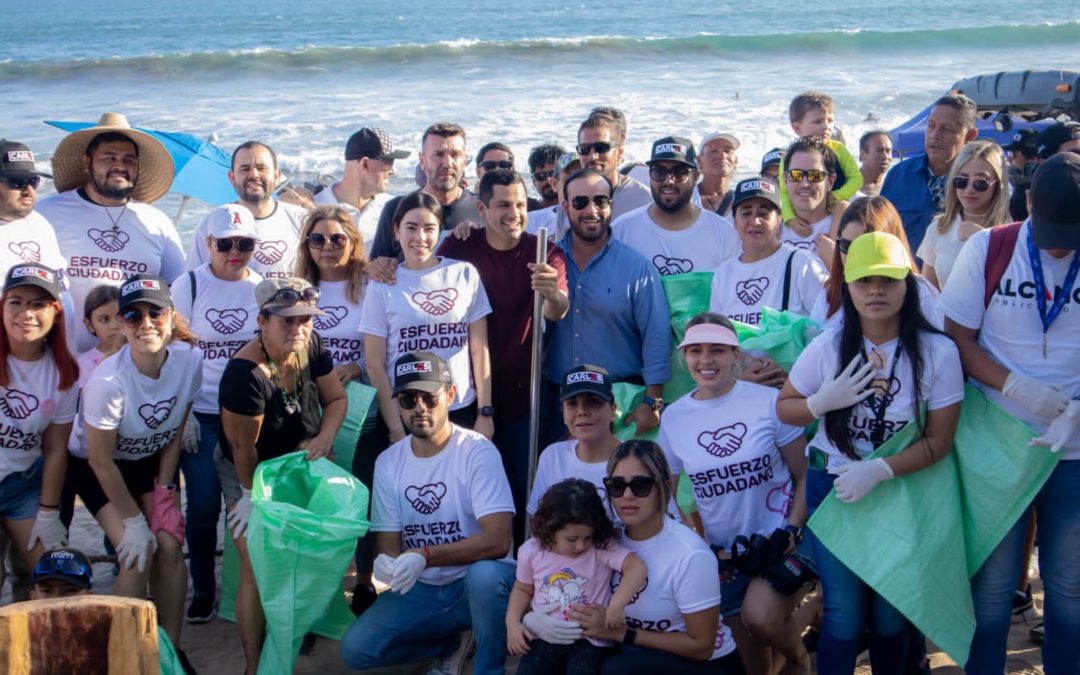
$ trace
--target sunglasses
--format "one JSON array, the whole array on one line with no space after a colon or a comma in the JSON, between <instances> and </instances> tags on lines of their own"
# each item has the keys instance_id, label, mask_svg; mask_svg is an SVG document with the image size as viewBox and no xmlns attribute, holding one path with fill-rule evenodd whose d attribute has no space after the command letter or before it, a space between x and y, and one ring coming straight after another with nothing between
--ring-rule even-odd
<instances>
[{"instance_id":1,"label":"sunglasses","mask_svg":"<svg viewBox=\"0 0 1080 675\"><path fill-rule=\"evenodd\" d=\"M73 558L53 558L42 559L35 567L33 571L33 578L36 579L41 577L59 575L80 578L88 584L92 584L92 572L84 564Z\"/></svg>"},{"instance_id":2,"label":"sunglasses","mask_svg":"<svg viewBox=\"0 0 1080 675\"><path fill-rule=\"evenodd\" d=\"M643 498L646 497L651 493L656 482L655 478L651 476L638 475L628 481L621 477L607 477L603 478L603 483L610 498L618 498L623 496L628 486L635 497Z\"/></svg>"},{"instance_id":3,"label":"sunglasses","mask_svg":"<svg viewBox=\"0 0 1080 675\"><path fill-rule=\"evenodd\" d=\"M215 245L217 252L226 253L236 250L242 253L246 253L254 251L256 244L256 240L252 238L241 237L239 238L219 238L215 239Z\"/></svg>"},{"instance_id":4,"label":"sunglasses","mask_svg":"<svg viewBox=\"0 0 1080 675\"><path fill-rule=\"evenodd\" d=\"M989 180L982 178L976 178L972 180L966 177L960 176L952 178L952 185L957 190L963 190L967 188L970 182L974 190L980 193L985 192L990 189L993 185L997 183L997 180Z\"/></svg>"},{"instance_id":5,"label":"sunglasses","mask_svg":"<svg viewBox=\"0 0 1080 675\"><path fill-rule=\"evenodd\" d=\"M343 249L348 242L348 236L342 233L337 233L327 236L320 233L313 232L308 235L306 240L309 247L317 249L324 249L328 240L332 249Z\"/></svg>"},{"instance_id":6,"label":"sunglasses","mask_svg":"<svg viewBox=\"0 0 1080 675\"><path fill-rule=\"evenodd\" d=\"M11 190L22 190L28 186L37 189L41 181L41 177L35 176L20 177L4 176L0 178Z\"/></svg>"},{"instance_id":7,"label":"sunglasses","mask_svg":"<svg viewBox=\"0 0 1080 675\"><path fill-rule=\"evenodd\" d=\"M611 204L611 197L604 195L595 195L591 197L585 196L576 196L570 202L572 207L576 210L583 210L588 207L590 202L598 208L602 210L610 208Z\"/></svg>"},{"instance_id":8,"label":"sunglasses","mask_svg":"<svg viewBox=\"0 0 1080 675\"><path fill-rule=\"evenodd\" d=\"M485 171L502 170L509 170L514 168L514 164L512 162L504 160L487 160L480 162L479 166L483 168Z\"/></svg>"},{"instance_id":9,"label":"sunglasses","mask_svg":"<svg viewBox=\"0 0 1080 675\"><path fill-rule=\"evenodd\" d=\"M851 244L853 240L849 239L841 238L836 239L836 246L839 251L843 254L847 254Z\"/></svg>"},{"instance_id":10,"label":"sunglasses","mask_svg":"<svg viewBox=\"0 0 1080 675\"><path fill-rule=\"evenodd\" d=\"M284 288L279 290L264 304L275 303L285 307L292 307L299 303L314 304L319 300L320 294L320 290L316 287L310 287L300 291L290 288Z\"/></svg>"},{"instance_id":11,"label":"sunglasses","mask_svg":"<svg viewBox=\"0 0 1080 675\"><path fill-rule=\"evenodd\" d=\"M819 170L814 170L789 169L785 173L788 179L797 183L802 182L804 178L810 183L820 183L824 181L828 175L825 171Z\"/></svg>"},{"instance_id":12,"label":"sunglasses","mask_svg":"<svg viewBox=\"0 0 1080 675\"><path fill-rule=\"evenodd\" d=\"M143 310L134 308L125 310L119 313L122 319L129 327L136 327L142 324L145 316L149 316L152 323L160 325L165 322L171 313L171 308L154 307L144 312Z\"/></svg>"},{"instance_id":13,"label":"sunglasses","mask_svg":"<svg viewBox=\"0 0 1080 675\"><path fill-rule=\"evenodd\" d=\"M594 143L580 143L577 147L578 154L582 157L589 155L594 151L600 156L609 152L614 148L619 147L619 142L596 142Z\"/></svg>"},{"instance_id":14,"label":"sunglasses","mask_svg":"<svg viewBox=\"0 0 1080 675\"><path fill-rule=\"evenodd\" d=\"M557 175L555 171L538 171L532 174L535 181L538 182L542 182L553 178Z\"/></svg>"},{"instance_id":15,"label":"sunglasses","mask_svg":"<svg viewBox=\"0 0 1080 675\"><path fill-rule=\"evenodd\" d=\"M441 393L414 392L404 392L397 395L398 406L403 410L411 410L415 409L419 401L423 402L425 408L430 409L435 408L438 404L441 397Z\"/></svg>"},{"instance_id":16,"label":"sunglasses","mask_svg":"<svg viewBox=\"0 0 1080 675\"><path fill-rule=\"evenodd\" d=\"M681 183L686 181L692 173L692 169L688 166L683 165L672 168L657 166L650 167L649 171L649 175L652 180L660 183L664 183L668 177L672 177L675 183Z\"/></svg>"}]
</instances>

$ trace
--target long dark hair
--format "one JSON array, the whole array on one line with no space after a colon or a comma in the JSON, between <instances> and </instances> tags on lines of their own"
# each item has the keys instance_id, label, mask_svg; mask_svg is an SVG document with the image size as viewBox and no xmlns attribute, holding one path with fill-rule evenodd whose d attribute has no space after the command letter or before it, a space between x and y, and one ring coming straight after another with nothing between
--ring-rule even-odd
<instances>
[{"instance_id":1,"label":"long dark hair","mask_svg":"<svg viewBox=\"0 0 1080 675\"><path fill-rule=\"evenodd\" d=\"M922 401L920 386L923 374L923 361L921 349L922 334L943 334L925 319L921 309L917 276L909 273L905 279L906 287L904 300L899 313L899 345L911 363L915 416L921 438L925 436L925 426L921 414ZM836 374L840 373L861 351L863 336L860 317L855 307L849 291L849 284L843 283L841 289L843 320L839 350L839 358ZM859 459L849 434L848 426L854 406L828 412L824 420L826 434L830 441L846 456L854 460Z\"/></svg>"}]
</instances>

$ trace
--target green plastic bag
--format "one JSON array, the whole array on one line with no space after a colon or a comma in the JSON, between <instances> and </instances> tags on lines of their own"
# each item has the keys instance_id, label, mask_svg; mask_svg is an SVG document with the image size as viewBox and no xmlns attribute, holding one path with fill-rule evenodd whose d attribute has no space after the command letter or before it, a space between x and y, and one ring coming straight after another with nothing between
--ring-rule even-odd
<instances>
[{"instance_id":1,"label":"green plastic bag","mask_svg":"<svg viewBox=\"0 0 1080 675\"><path fill-rule=\"evenodd\" d=\"M790 371L794 363L810 341L820 333L819 325L808 318L787 310L781 311L763 306L761 324L754 326L734 321L741 350L764 352L786 372Z\"/></svg>"},{"instance_id":2,"label":"green plastic bag","mask_svg":"<svg viewBox=\"0 0 1080 675\"><path fill-rule=\"evenodd\" d=\"M308 631L338 640L354 620L346 603L341 584L359 538L367 532L368 489L349 473L327 460L305 461L305 452L295 452L259 464L255 472L252 490L252 512L247 531L247 546L266 619L267 631L258 672L269 675L292 672L302 638Z\"/></svg>"},{"instance_id":3,"label":"green plastic bag","mask_svg":"<svg viewBox=\"0 0 1080 675\"><path fill-rule=\"evenodd\" d=\"M363 426L368 415L372 410L372 405L375 399L377 390L373 387L354 380L347 383L344 387L348 398L348 407L346 416L336 436L333 444L334 462L347 472L351 473L353 459Z\"/></svg>"},{"instance_id":4,"label":"green plastic bag","mask_svg":"<svg viewBox=\"0 0 1080 675\"><path fill-rule=\"evenodd\" d=\"M687 322L696 315L709 310L713 272L692 272L685 274L665 276L661 278L668 306L672 331L672 353L671 357L672 377L663 387L663 399L671 403L689 392L696 386L687 370L678 346L684 336Z\"/></svg>"},{"instance_id":5,"label":"green plastic bag","mask_svg":"<svg viewBox=\"0 0 1080 675\"><path fill-rule=\"evenodd\" d=\"M161 675L187 675L172 644L165 631L159 625L157 630L159 643L159 666Z\"/></svg>"}]
</instances>

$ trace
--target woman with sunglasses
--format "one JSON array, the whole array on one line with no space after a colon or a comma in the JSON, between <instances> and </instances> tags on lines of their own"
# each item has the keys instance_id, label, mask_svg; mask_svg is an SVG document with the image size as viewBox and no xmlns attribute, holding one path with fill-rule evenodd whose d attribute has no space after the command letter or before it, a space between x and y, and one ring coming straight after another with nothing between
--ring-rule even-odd
<instances>
[{"instance_id":1,"label":"woman with sunglasses","mask_svg":"<svg viewBox=\"0 0 1080 675\"><path fill-rule=\"evenodd\" d=\"M188 420L180 461L187 495L186 510L186 538L189 551L193 596L186 614L189 623L205 623L213 619L216 585L214 570L217 545L217 524L220 516L222 495L214 458L214 451L221 435L220 407L218 399L219 384L228 361L236 350L245 344L256 331L258 308L254 300L254 289L263 278L249 267L258 241L255 222L250 210L242 205L229 204L211 213L206 222L209 262L178 277L171 287L176 310L187 319L203 353L202 387L192 407L194 419Z\"/></svg>"},{"instance_id":2,"label":"woman with sunglasses","mask_svg":"<svg viewBox=\"0 0 1080 675\"><path fill-rule=\"evenodd\" d=\"M674 474L686 473L691 483L708 543L727 559L738 536L786 534L793 554L806 519L805 495L806 447L802 428L781 423L776 416L777 389L737 380L734 374L740 351L733 325L725 316L705 312L691 319L679 348L696 388L671 405L664 413L657 439ZM773 672L781 657L787 661L784 673L809 673L810 661L801 639L801 628L791 617L802 594L786 595L772 588L765 578L730 572L722 577L722 616L733 632L738 650L748 673L765 675Z\"/></svg>"},{"instance_id":3,"label":"woman with sunglasses","mask_svg":"<svg viewBox=\"0 0 1080 675\"><path fill-rule=\"evenodd\" d=\"M841 502L857 502L882 482L919 471L942 459L951 449L964 393L959 354L954 343L925 320L920 309L918 285L903 243L890 233L870 232L855 239L849 246L842 289L843 322L817 337L800 356L782 390L776 407L781 422L803 426L822 420L810 445L806 493L809 512L813 512L833 488ZM865 584L814 537L814 558L823 588L824 611L817 648L817 672L830 675L853 673L864 633L869 627L872 669L875 674L906 673L909 633L907 621L897 610ZM921 435L912 445L886 458L865 459L906 424L916 424Z\"/></svg>"},{"instance_id":4,"label":"woman with sunglasses","mask_svg":"<svg viewBox=\"0 0 1080 675\"><path fill-rule=\"evenodd\" d=\"M946 185L944 209L927 230L917 254L923 262L923 275L938 288L943 288L959 253L970 236L977 231L1013 221L1009 212L1008 167L1005 153L997 143L986 140L975 140L962 148L952 164Z\"/></svg>"},{"instance_id":5,"label":"woman with sunglasses","mask_svg":"<svg viewBox=\"0 0 1080 675\"><path fill-rule=\"evenodd\" d=\"M148 583L158 609L159 621L175 646L179 645L187 586L187 572L183 556L184 526L176 480L183 426L202 383L202 356L183 318L174 310L168 284L160 277L138 274L122 284L118 303L126 344L99 364L82 390L80 402L89 459L69 458L69 477L77 493L117 550L119 569L113 594L146 599Z\"/></svg>"},{"instance_id":6,"label":"woman with sunglasses","mask_svg":"<svg viewBox=\"0 0 1080 675\"><path fill-rule=\"evenodd\" d=\"M392 218L393 231L405 258L396 271L396 282L392 285L374 281L369 285L362 311L360 330L364 335L368 371L372 384L377 388L379 407L393 443L406 436L393 394L392 366L399 357L412 351L432 351L449 363L457 394L450 406L450 420L457 425L474 429L490 439L493 434L493 410L486 316L492 311L478 272L470 263L435 256L443 218L442 207L433 196L418 190L402 198Z\"/></svg>"},{"instance_id":7,"label":"woman with sunglasses","mask_svg":"<svg viewBox=\"0 0 1080 675\"><path fill-rule=\"evenodd\" d=\"M672 476L662 448L649 441L628 441L619 445L609 460L604 484L611 508L625 526L621 543L643 560L650 573L646 583L625 608L627 627L610 629L605 626L605 608L596 606L573 606L569 618L584 628L584 636L621 643L621 653L608 659L601 670L606 675L648 675L670 673L733 675L745 673L732 636L720 620L721 593L717 558L702 539L688 527L667 516L665 505L670 504ZM532 620L526 615L526 626Z\"/></svg>"},{"instance_id":8,"label":"woman with sunglasses","mask_svg":"<svg viewBox=\"0 0 1080 675\"><path fill-rule=\"evenodd\" d=\"M781 238L784 243L800 248L815 256L823 266L832 258L832 242L837 236L836 222L846 206L845 202L830 203L834 199L829 194L836 179L837 156L817 135L797 139L788 147L784 156L785 168L782 178L796 218L782 227Z\"/></svg>"},{"instance_id":9,"label":"woman with sunglasses","mask_svg":"<svg viewBox=\"0 0 1080 675\"><path fill-rule=\"evenodd\" d=\"M347 409L347 399L340 380L333 371L333 363L318 334L313 331L313 317L326 315L317 306L321 293L303 279L295 278L265 279L255 288L259 334L237 350L224 369L219 390L223 436L215 454L218 474L228 511L227 523L239 554L240 578L235 606L248 673L256 672L264 638L265 621L244 535L252 509L251 490L256 464L298 450L306 450L308 460L328 457Z\"/></svg>"}]
</instances>

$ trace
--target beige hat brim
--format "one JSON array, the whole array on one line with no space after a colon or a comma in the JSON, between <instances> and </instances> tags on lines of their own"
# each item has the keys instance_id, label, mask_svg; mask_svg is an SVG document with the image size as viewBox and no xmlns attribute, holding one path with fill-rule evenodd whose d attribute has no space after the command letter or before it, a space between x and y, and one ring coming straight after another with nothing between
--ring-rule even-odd
<instances>
[{"instance_id":1,"label":"beige hat brim","mask_svg":"<svg viewBox=\"0 0 1080 675\"><path fill-rule=\"evenodd\" d=\"M52 157L53 183L59 193L84 186L89 178L83 162L87 147L96 135L106 132L117 132L126 136L136 145L139 155L139 168L132 199L139 202L153 203L169 192L174 177L175 169L171 155L162 143L152 136L131 127L125 116L114 113L106 113L99 121L98 125L73 132L62 139Z\"/></svg>"}]
</instances>

